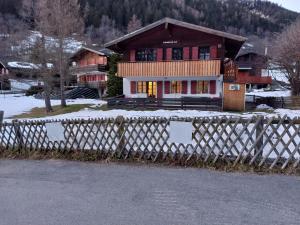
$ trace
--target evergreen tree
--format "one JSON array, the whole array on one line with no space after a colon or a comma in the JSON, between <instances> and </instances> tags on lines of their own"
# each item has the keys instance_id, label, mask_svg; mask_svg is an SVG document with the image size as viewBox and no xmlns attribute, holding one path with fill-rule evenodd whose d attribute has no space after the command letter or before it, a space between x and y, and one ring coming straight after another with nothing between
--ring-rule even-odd
<instances>
[{"instance_id":1,"label":"evergreen tree","mask_svg":"<svg viewBox=\"0 0 300 225\"><path fill-rule=\"evenodd\" d=\"M120 55L116 54L114 54L110 56L109 61L109 69L107 86L108 90L107 91L108 96L111 97L112 97L124 94L123 93L123 82L122 78L121 78L116 75L117 73L117 64L120 60Z\"/></svg>"}]
</instances>

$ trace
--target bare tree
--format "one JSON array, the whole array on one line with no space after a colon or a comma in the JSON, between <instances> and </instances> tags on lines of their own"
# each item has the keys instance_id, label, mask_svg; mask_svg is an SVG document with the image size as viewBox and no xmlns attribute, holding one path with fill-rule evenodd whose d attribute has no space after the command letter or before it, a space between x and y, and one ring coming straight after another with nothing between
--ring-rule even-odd
<instances>
[{"instance_id":1,"label":"bare tree","mask_svg":"<svg viewBox=\"0 0 300 225\"><path fill-rule=\"evenodd\" d=\"M97 27L91 26L87 28L87 35L91 42L96 42L102 45L103 44L114 39L119 37L123 35L123 33L119 30L116 27L115 21L111 19L106 15L103 15L101 18L100 22L99 27Z\"/></svg>"},{"instance_id":2,"label":"bare tree","mask_svg":"<svg viewBox=\"0 0 300 225\"><path fill-rule=\"evenodd\" d=\"M276 39L273 44L273 61L285 74L290 83L292 90L292 94L298 96L300 95L300 37L300 19L293 24L289 26L289 27L276 37Z\"/></svg>"},{"instance_id":3,"label":"bare tree","mask_svg":"<svg viewBox=\"0 0 300 225\"><path fill-rule=\"evenodd\" d=\"M51 99L50 97L52 89L53 81L55 73L54 67L50 65L52 65L53 64L48 61L51 57L51 56L46 46L46 41L44 36L42 35L43 36L37 38L33 46L32 47L31 57L33 62L37 65L37 69L40 77L42 78L44 85L43 85L45 105L46 109L46 112L50 112L53 111L51 104Z\"/></svg>"},{"instance_id":4,"label":"bare tree","mask_svg":"<svg viewBox=\"0 0 300 225\"><path fill-rule=\"evenodd\" d=\"M142 26L141 20L134 14L131 18L129 22L128 23L127 28L127 32L130 33L141 28Z\"/></svg>"},{"instance_id":5,"label":"bare tree","mask_svg":"<svg viewBox=\"0 0 300 225\"><path fill-rule=\"evenodd\" d=\"M64 93L65 82L68 74L69 60L69 54L64 50L70 38L74 33L79 34L83 32L84 25L83 18L81 14L80 7L78 0L42 0L44 3L42 10L43 12L41 17L39 23L43 24L43 29L45 34L55 38L57 41L57 45L55 49L56 56L55 65L57 69L60 76L60 84L61 106L66 106L65 94Z\"/></svg>"},{"instance_id":6,"label":"bare tree","mask_svg":"<svg viewBox=\"0 0 300 225\"><path fill-rule=\"evenodd\" d=\"M44 86L44 96L46 112L50 112L53 110L51 104L51 100L50 96L53 82L52 81L53 74L51 70L48 66L52 57L50 55L49 46L46 46L46 35L48 31L47 23L45 22L45 18L47 14L46 7L46 0L22 0L22 6L20 9L20 14L25 22L31 27L37 29L40 34L32 42L28 41L26 46L22 43L19 44L22 45L22 51L30 52L30 58L38 67L36 68L40 78L42 79Z\"/></svg>"}]
</instances>

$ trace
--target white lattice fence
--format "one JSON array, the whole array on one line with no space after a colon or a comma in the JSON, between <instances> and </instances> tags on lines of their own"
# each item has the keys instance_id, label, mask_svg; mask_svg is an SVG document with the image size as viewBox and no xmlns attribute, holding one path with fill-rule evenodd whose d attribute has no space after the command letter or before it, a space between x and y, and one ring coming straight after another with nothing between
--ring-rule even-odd
<instances>
[{"instance_id":1,"label":"white lattice fence","mask_svg":"<svg viewBox=\"0 0 300 225\"><path fill-rule=\"evenodd\" d=\"M271 169L276 166L283 169L289 166L298 167L300 160L300 123L298 119L290 119L286 117L278 118L270 118L256 117L245 119L241 117L187 118L134 118L126 119L119 117L114 119L76 120L54 121L34 121L5 123L1 126L0 135L0 145L6 149L48 150L57 150L66 151L73 150L88 151L92 150L111 155L115 155L121 158L136 157L154 161L170 157L187 161L195 159L204 162L216 163L221 160L231 165L237 165L238 163L261 166L266 165ZM170 130L170 121L183 121L192 123L191 143L187 144L177 143L171 143L169 137L171 132L183 132L179 130ZM59 124L63 130L63 141L52 141L46 128L49 123Z\"/></svg>"}]
</instances>

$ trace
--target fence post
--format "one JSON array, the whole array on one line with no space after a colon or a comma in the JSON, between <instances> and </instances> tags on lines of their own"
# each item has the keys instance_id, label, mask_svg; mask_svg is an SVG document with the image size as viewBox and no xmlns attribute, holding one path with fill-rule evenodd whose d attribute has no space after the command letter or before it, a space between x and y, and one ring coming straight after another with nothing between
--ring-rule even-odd
<instances>
[{"instance_id":1,"label":"fence post","mask_svg":"<svg viewBox=\"0 0 300 225\"><path fill-rule=\"evenodd\" d=\"M118 158L119 157L123 156L121 155L125 146L125 141L123 135L123 134L125 130L125 126L124 122L125 120L123 116L118 116L116 119L116 124L118 128L117 129L117 135L116 139L120 141L119 142L117 146L116 152L120 153L119 154Z\"/></svg>"},{"instance_id":2,"label":"fence post","mask_svg":"<svg viewBox=\"0 0 300 225\"><path fill-rule=\"evenodd\" d=\"M16 143L18 147L18 148L20 151L23 147L23 143L22 134L19 121L17 120L15 120L11 123L13 123L13 127L15 132L16 139Z\"/></svg>"},{"instance_id":3,"label":"fence post","mask_svg":"<svg viewBox=\"0 0 300 225\"><path fill-rule=\"evenodd\" d=\"M4 111L0 111L0 127L2 125L4 117Z\"/></svg>"},{"instance_id":4,"label":"fence post","mask_svg":"<svg viewBox=\"0 0 300 225\"><path fill-rule=\"evenodd\" d=\"M184 107L184 101L182 97L181 99L181 108L183 111Z\"/></svg>"},{"instance_id":5,"label":"fence post","mask_svg":"<svg viewBox=\"0 0 300 225\"><path fill-rule=\"evenodd\" d=\"M263 146L263 134L259 140L258 139L259 137L263 131L264 127L264 117L260 117L259 120L260 120L258 124L257 123L256 132L256 139L257 143L255 147L255 153L254 153L255 155L260 151L262 146ZM262 150L259 155L259 157L262 157L262 152L263 154Z\"/></svg>"}]
</instances>

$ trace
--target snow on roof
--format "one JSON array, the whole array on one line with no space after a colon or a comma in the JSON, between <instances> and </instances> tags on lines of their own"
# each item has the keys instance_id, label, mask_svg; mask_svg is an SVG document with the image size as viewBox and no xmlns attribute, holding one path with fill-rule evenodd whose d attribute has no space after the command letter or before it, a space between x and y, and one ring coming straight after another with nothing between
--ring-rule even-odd
<instances>
[{"instance_id":1,"label":"snow on roof","mask_svg":"<svg viewBox=\"0 0 300 225\"><path fill-rule=\"evenodd\" d=\"M8 67L12 68L21 69L39 69L40 67L40 65L35 64L27 62L19 62L15 61L13 62L9 62L7 63ZM53 68L54 65L51 63L47 63L47 68Z\"/></svg>"},{"instance_id":2,"label":"snow on roof","mask_svg":"<svg viewBox=\"0 0 300 225\"><path fill-rule=\"evenodd\" d=\"M28 69L38 69L38 66L32 63L24 62L8 62L8 66L12 68Z\"/></svg>"}]
</instances>

